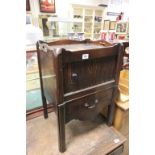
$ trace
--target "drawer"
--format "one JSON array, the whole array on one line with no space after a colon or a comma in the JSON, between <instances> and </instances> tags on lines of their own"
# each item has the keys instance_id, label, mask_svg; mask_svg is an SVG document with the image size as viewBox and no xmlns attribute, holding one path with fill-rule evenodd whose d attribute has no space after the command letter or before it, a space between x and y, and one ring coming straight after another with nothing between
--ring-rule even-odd
<instances>
[{"instance_id":1,"label":"drawer","mask_svg":"<svg viewBox=\"0 0 155 155\"><path fill-rule=\"evenodd\" d=\"M66 110L66 121L68 121L72 119L89 120L91 120L98 114L103 110L103 108L110 104L111 104L112 94L113 90L111 87L110 89L101 91L97 93L93 94L90 94L74 100L70 101L65 104Z\"/></svg>"}]
</instances>

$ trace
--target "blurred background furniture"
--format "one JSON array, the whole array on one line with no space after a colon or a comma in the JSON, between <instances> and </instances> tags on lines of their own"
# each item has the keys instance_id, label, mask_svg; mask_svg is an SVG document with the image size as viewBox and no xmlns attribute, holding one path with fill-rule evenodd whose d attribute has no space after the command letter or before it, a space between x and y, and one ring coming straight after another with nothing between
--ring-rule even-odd
<instances>
[{"instance_id":1,"label":"blurred background furniture","mask_svg":"<svg viewBox=\"0 0 155 155\"><path fill-rule=\"evenodd\" d=\"M129 151L128 147L129 139L129 71L127 70L122 70L120 74L119 87L120 91L119 96L117 99L116 104L116 109L114 121L114 127L124 135L127 139L126 143L125 144L125 153L122 155L128 155L128 151Z\"/></svg>"}]
</instances>

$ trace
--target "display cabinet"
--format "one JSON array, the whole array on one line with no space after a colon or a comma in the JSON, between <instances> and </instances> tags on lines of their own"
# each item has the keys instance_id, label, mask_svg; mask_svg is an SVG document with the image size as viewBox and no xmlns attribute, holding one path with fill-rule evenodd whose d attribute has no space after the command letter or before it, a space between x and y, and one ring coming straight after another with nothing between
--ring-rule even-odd
<instances>
[{"instance_id":1,"label":"display cabinet","mask_svg":"<svg viewBox=\"0 0 155 155\"><path fill-rule=\"evenodd\" d=\"M35 52L30 52L30 51L26 53L26 110L28 111L38 108L42 106L42 101L40 88L40 84L39 73L38 66L37 53Z\"/></svg>"},{"instance_id":2,"label":"display cabinet","mask_svg":"<svg viewBox=\"0 0 155 155\"><path fill-rule=\"evenodd\" d=\"M106 11L106 7L93 6L89 6L74 4L71 5L70 14L71 16L65 19L66 18L60 18L56 16L46 15L40 15L39 18L39 24L40 28L42 28L45 39L46 41L47 37L49 39L57 40L55 39L63 39L67 38L67 34L70 33L75 33L74 39L77 39L78 33L84 33L84 38L87 39L97 40L100 39L100 33L103 28L104 20Z\"/></svg>"},{"instance_id":3,"label":"display cabinet","mask_svg":"<svg viewBox=\"0 0 155 155\"><path fill-rule=\"evenodd\" d=\"M103 19L102 14L103 14L102 10L95 10L94 24L94 27L93 38L96 39L100 38L100 33L102 29L103 21Z\"/></svg>"},{"instance_id":4,"label":"display cabinet","mask_svg":"<svg viewBox=\"0 0 155 155\"><path fill-rule=\"evenodd\" d=\"M39 19L39 23L40 27L43 31L44 37L46 41L51 40L64 39L68 38L68 33L75 33L74 38L75 39L79 38L77 36L79 32L82 32L82 21L78 18L80 17L73 19L75 18L63 18L41 15L40 15Z\"/></svg>"},{"instance_id":5,"label":"display cabinet","mask_svg":"<svg viewBox=\"0 0 155 155\"><path fill-rule=\"evenodd\" d=\"M104 21L106 7L93 6L89 6L83 5L73 4L71 10L72 17L75 19L81 19L82 21L82 23L76 26L83 32L84 32L86 40L87 39L91 39L96 40L100 39L100 32L102 29Z\"/></svg>"},{"instance_id":6,"label":"display cabinet","mask_svg":"<svg viewBox=\"0 0 155 155\"><path fill-rule=\"evenodd\" d=\"M37 47L34 45L30 45L32 46L27 46L26 57L26 119L28 120L42 115L43 113L43 106L41 93L40 80L39 74L38 61L37 52L35 47ZM47 103L47 111L49 112L53 111L53 105L51 100L51 103Z\"/></svg>"},{"instance_id":7,"label":"display cabinet","mask_svg":"<svg viewBox=\"0 0 155 155\"><path fill-rule=\"evenodd\" d=\"M73 22L74 33L75 32L83 32L83 8L77 8L73 9L73 17L70 17L76 20L80 21L82 22L75 22L77 21Z\"/></svg>"}]
</instances>

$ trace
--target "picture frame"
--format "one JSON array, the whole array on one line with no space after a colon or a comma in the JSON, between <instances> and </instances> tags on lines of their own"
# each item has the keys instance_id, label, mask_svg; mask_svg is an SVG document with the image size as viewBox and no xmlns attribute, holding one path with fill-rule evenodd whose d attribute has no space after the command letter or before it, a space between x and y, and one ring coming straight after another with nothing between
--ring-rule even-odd
<instances>
[{"instance_id":1,"label":"picture frame","mask_svg":"<svg viewBox=\"0 0 155 155\"><path fill-rule=\"evenodd\" d=\"M109 30L115 30L116 25L116 21L110 21Z\"/></svg>"},{"instance_id":2,"label":"picture frame","mask_svg":"<svg viewBox=\"0 0 155 155\"><path fill-rule=\"evenodd\" d=\"M40 12L49 13L55 13L55 0L39 0L40 10Z\"/></svg>"},{"instance_id":3,"label":"picture frame","mask_svg":"<svg viewBox=\"0 0 155 155\"><path fill-rule=\"evenodd\" d=\"M103 30L109 30L110 22L110 20L104 20L104 23Z\"/></svg>"},{"instance_id":4,"label":"picture frame","mask_svg":"<svg viewBox=\"0 0 155 155\"><path fill-rule=\"evenodd\" d=\"M31 11L30 4L30 0L26 0L26 11Z\"/></svg>"},{"instance_id":5,"label":"picture frame","mask_svg":"<svg viewBox=\"0 0 155 155\"><path fill-rule=\"evenodd\" d=\"M116 24L116 29L115 27L116 33L117 34L127 34L128 32L128 25L129 27L128 22L119 22L117 23Z\"/></svg>"}]
</instances>

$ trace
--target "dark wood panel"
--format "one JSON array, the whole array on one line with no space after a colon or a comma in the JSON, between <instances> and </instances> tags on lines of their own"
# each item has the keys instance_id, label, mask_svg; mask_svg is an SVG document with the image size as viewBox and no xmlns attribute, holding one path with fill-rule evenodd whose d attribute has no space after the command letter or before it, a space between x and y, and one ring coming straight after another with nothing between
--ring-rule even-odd
<instances>
[{"instance_id":1,"label":"dark wood panel","mask_svg":"<svg viewBox=\"0 0 155 155\"><path fill-rule=\"evenodd\" d=\"M92 43L98 45L108 46L112 46L113 44L104 40L93 41L89 39L81 40L83 41L73 40L64 39L62 40L53 41L46 44L50 45L48 46L57 45L61 45L72 44L87 43ZM41 41L42 43L46 43L47 42Z\"/></svg>"},{"instance_id":2,"label":"dark wood panel","mask_svg":"<svg viewBox=\"0 0 155 155\"><path fill-rule=\"evenodd\" d=\"M54 60L54 54L51 52L46 52L48 53L41 51L40 50L39 57L39 62L43 62L40 64L39 63L40 68L41 78L40 76L42 83L42 88L44 91L43 90L43 95L44 95L47 101L47 102L52 103L50 102L55 103L56 103L56 74Z\"/></svg>"},{"instance_id":3,"label":"dark wood panel","mask_svg":"<svg viewBox=\"0 0 155 155\"><path fill-rule=\"evenodd\" d=\"M116 66L116 58L114 55L113 57L109 57L97 59L83 61L81 62L77 62L66 64L63 71L64 77L64 92L66 93L74 91L88 87L98 84L108 81L113 80L114 78Z\"/></svg>"},{"instance_id":4,"label":"dark wood panel","mask_svg":"<svg viewBox=\"0 0 155 155\"><path fill-rule=\"evenodd\" d=\"M74 98L76 98L80 96L83 96L89 94L95 93L108 89L113 88L118 86L115 85L115 81L113 80L106 82L96 85L83 89L78 90L73 92L71 92L64 94L64 101L70 100Z\"/></svg>"},{"instance_id":5,"label":"dark wood panel","mask_svg":"<svg viewBox=\"0 0 155 155\"><path fill-rule=\"evenodd\" d=\"M112 95L113 89L111 88L112 89L107 89L98 93L80 97L80 98L70 101L65 103L66 113L66 121L68 121L72 119L89 120L90 120L96 117L96 115L100 113L104 107L110 104L111 102Z\"/></svg>"},{"instance_id":6,"label":"dark wood panel","mask_svg":"<svg viewBox=\"0 0 155 155\"><path fill-rule=\"evenodd\" d=\"M116 45L106 48L104 47L100 49L92 49L86 50L88 49L84 50L84 49L80 51L78 49L75 53L75 51L71 52L73 51L68 51L64 49L63 50L63 64L68 63L80 61L81 62L86 60L83 59L83 55L86 54L87 54L89 58L88 58L89 60L94 59L105 57L118 55L118 45ZM75 48L76 50L76 46L75 44Z\"/></svg>"}]
</instances>

